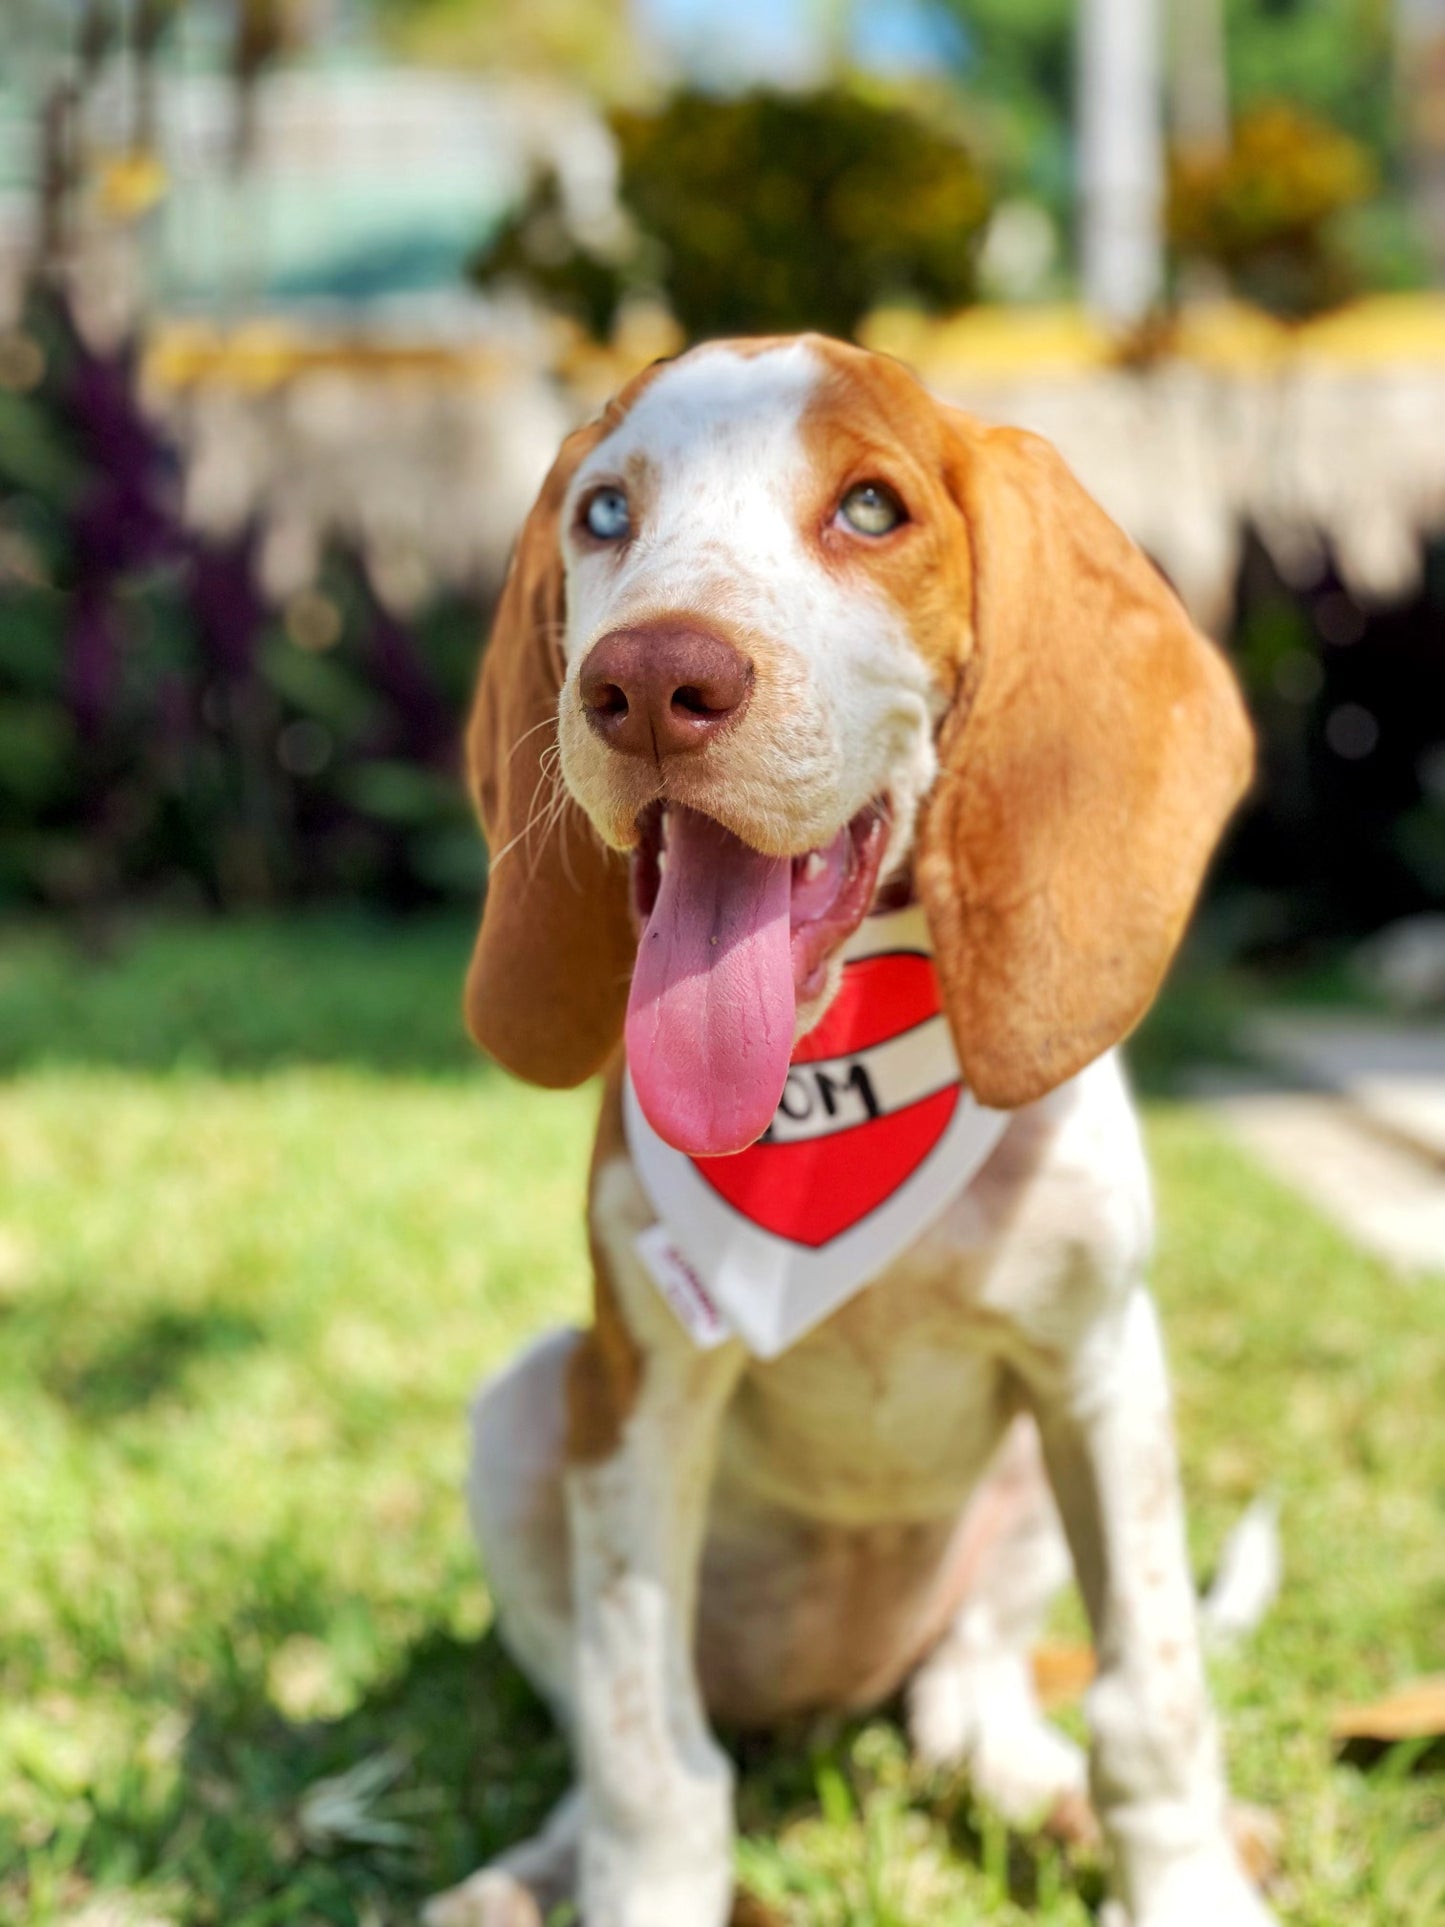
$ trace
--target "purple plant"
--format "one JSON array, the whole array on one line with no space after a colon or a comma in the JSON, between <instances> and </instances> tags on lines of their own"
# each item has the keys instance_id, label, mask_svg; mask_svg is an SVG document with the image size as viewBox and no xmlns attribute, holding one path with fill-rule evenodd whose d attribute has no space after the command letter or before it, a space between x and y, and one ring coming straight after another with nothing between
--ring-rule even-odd
<instances>
[{"instance_id":1,"label":"purple plant","mask_svg":"<svg viewBox=\"0 0 1445 1927\"><path fill-rule=\"evenodd\" d=\"M92 745L103 736L118 696L121 677L121 639L108 585L101 578L82 579L72 600L66 632L64 685L66 701L81 741Z\"/></svg>"},{"instance_id":2,"label":"purple plant","mask_svg":"<svg viewBox=\"0 0 1445 1927\"><path fill-rule=\"evenodd\" d=\"M253 673L258 642L268 617L268 606L260 590L256 565L257 536L254 527L249 525L238 538L223 546L195 542L189 568L190 597L205 657L215 673L232 682L243 681Z\"/></svg>"}]
</instances>

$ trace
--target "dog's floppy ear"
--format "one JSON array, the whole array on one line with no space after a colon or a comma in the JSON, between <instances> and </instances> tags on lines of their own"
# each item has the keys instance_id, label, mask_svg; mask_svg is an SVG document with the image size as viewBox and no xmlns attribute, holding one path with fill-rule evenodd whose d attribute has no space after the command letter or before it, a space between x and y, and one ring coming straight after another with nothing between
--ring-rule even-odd
<instances>
[{"instance_id":1,"label":"dog's floppy ear","mask_svg":"<svg viewBox=\"0 0 1445 1927\"><path fill-rule=\"evenodd\" d=\"M939 778L920 823L916 873L933 935L943 993L967 1082L982 1103L1010 1109L1039 1098L1124 1037L1146 1012L1179 942L1218 836L1252 775L1252 737L1237 685L1220 652L1198 632L1153 566L1086 493L1051 446L1024 432L987 428L956 411L944 410L949 487L967 523L971 556L971 624L964 632L958 694L941 730Z\"/></svg>"},{"instance_id":2,"label":"dog's floppy ear","mask_svg":"<svg viewBox=\"0 0 1445 1927\"><path fill-rule=\"evenodd\" d=\"M605 848L562 786L557 761L557 707L563 676L564 580L559 521L570 477L604 431L600 424L579 430L565 442L521 535L502 594L481 673L467 737L471 783L489 844L491 867L483 917L465 988L467 1026L476 1042L512 1071L534 1083L555 1087L576 1085L601 1067L621 1037L636 941L629 920L626 862Z\"/></svg>"}]
</instances>

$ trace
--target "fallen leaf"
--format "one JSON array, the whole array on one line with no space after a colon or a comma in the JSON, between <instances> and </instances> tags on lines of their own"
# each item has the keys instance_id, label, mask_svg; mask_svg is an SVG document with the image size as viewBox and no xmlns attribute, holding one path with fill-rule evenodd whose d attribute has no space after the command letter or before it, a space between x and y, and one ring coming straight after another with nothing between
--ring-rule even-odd
<instances>
[{"instance_id":1,"label":"fallen leaf","mask_svg":"<svg viewBox=\"0 0 1445 1927\"><path fill-rule=\"evenodd\" d=\"M1235 1802L1230 1805L1228 1816L1229 1830L1236 1853L1246 1873L1257 1887L1268 1890L1278 1879L1283 1841L1283 1829L1279 1817L1269 1809L1248 1803Z\"/></svg>"},{"instance_id":2,"label":"fallen leaf","mask_svg":"<svg viewBox=\"0 0 1445 1927\"><path fill-rule=\"evenodd\" d=\"M1042 1707L1048 1712L1077 1702L1096 1675L1096 1662L1092 1648L1086 1644L1074 1644L1063 1642L1044 1642L1034 1650L1031 1660L1035 1689Z\"/></svg>"},{"instance_id":3,"label":"fallen leaf","mask_svg":"<svg viewBox=\"0 0 1445 1927\"><path fill-rule=\"evenodd\" d=\"M1445 1673L1420 1678L1371 1703L1339 1709L1331 1719L1330 1734L1337 1744L1361 1741L1390 1745L1405 1741L1445 1737Z\"/></svg>"},{"instance_id":4,"label":"fallen leaf","mask_svg":"<svg viewBox=\"0 0 1445 1927\"><path fill-rule=\"evenodd\" d=\"M740 1888L735 1895L729 1927L781 1927L781 1917L756 1896Z\"/></svg>"}]
</instances>

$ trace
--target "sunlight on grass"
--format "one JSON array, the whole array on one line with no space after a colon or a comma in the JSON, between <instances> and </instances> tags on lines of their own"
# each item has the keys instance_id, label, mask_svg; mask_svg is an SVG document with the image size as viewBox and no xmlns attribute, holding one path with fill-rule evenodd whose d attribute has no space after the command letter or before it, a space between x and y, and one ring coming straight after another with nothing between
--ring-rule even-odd
<instances>
[{"instance_id":1,"label":"sunlight on grass","mask_svg":"<svg viewBox=\"0 0 1445 1927\"><path fill-rule=\"evenodd\" d=\"M418 1898L532 1826L566 1779L562 1744L495 1644L461 1509L465 1401L476 1382L533 1330L579 1314L586 1300L581 1200L593 1096L531 1093L469 1059L454 1013L467 933L325 925L149 933L111 964L84 963L38 932L6 945L0 965L0 1183L0 1923L401 1924ZM1282 1493L1288 1578L1283 1602L1255 1644L1215 1668L1240 1793L1281 1808L1288 1842L1282 1916L1297 1927L1423 1927L1435 1914L1444 1801L1438 1774L1332 1766L1325 1732L1330 1708L1442 1662L1442 1281L1403 1285L1270 1184L1187 1108L1150 1115L1166 1232L1157 1275L1172 1347L1200 1573L1249 1495L1272 1484ZM957 1927L982 1920L1082 1927L1098 1905L1101 1870L1003 1832L954 1785L917 1776L891 1719L879 1718L743 1747L741 1868L751 1888L809 1927Z\"/></svg>"}]
</instances>

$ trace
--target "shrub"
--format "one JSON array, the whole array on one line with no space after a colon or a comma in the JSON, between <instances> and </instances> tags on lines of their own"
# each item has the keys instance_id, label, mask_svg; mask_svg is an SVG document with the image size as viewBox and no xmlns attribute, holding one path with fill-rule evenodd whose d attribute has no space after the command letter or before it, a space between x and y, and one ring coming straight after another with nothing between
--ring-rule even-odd
<instances>
[{"instance_id":1,"label":"shrub","mask_svg":"<svg viewBox=\"0 0 1445 1927\"><path fill-rule=\"evenodd\" d=\"M834 88L803 96L760 90L729 100L684 90L654 113L618 112L612 122L619 150L621 200L635 227L621 246L572 233L556 180L540 179L526 205L477 258L478 279L518 278L552 302L569 306L598 336L608 333L622 299L632 292L660 292L689 336L819 329L846 337L882 299L905 298L931 309L953 310L974 299L977 245L990 207L989 187L967 150L954 136L909 111Z\"/></svg>"},{"instance_id":2,"label":"shrub","mask_svg":"<svg viewBox=\"0 0 1445 1927\"><path fill-rule=\"evenodd\" d=\"M1303 316L1336 304L1357 291L1347 258L1334 231L1339 217L1364 202L1377 187L1376 167L1368 151L1349 135L1285 103L1269 103L1248 111L1237 123L1231 147L1223 152L1181 150L1171 160L1169 234L1177 253L1221 267L1241 294L1278 313Z\"/></svg>"}]
</instances>

